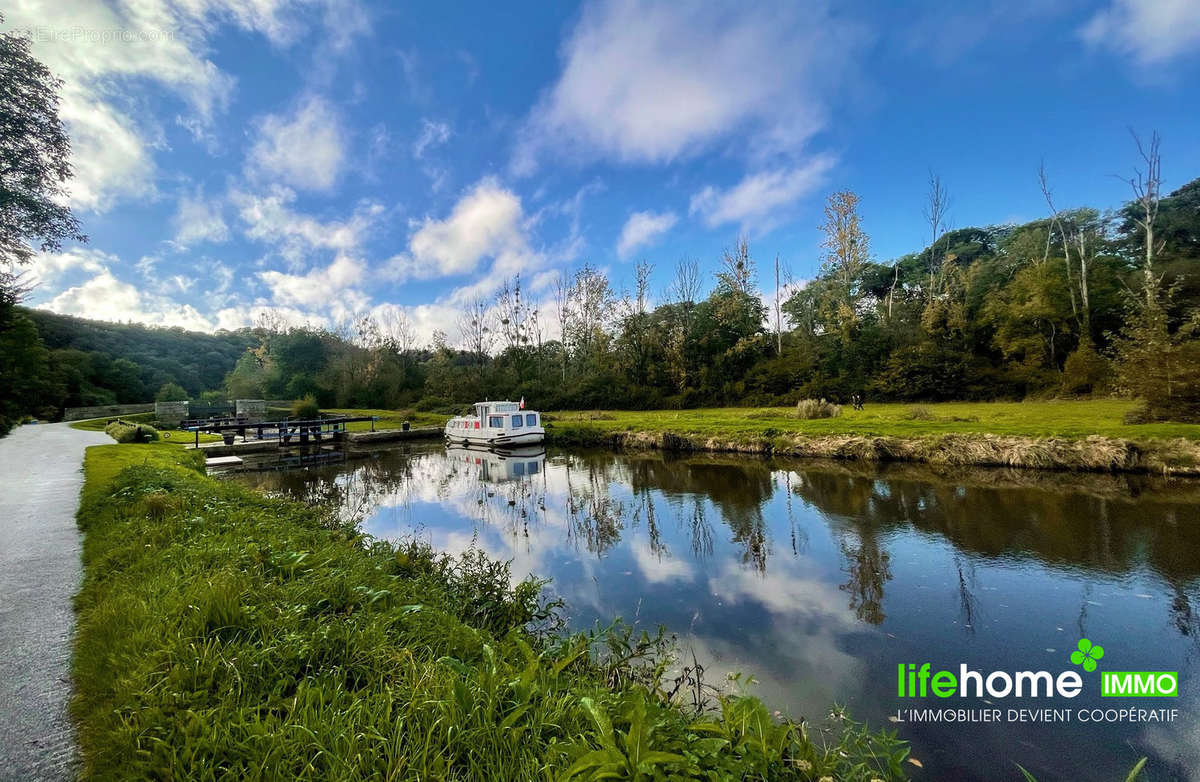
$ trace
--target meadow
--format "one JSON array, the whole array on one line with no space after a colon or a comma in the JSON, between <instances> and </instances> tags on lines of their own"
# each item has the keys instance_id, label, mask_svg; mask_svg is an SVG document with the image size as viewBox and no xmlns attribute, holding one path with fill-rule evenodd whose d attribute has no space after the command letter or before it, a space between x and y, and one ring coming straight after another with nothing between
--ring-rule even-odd
<instances>
[{"instance_id":1,"label":"meadow","mask_svg":"<svg viewBox=\"0 0 1200 782\"><path fill-rule=\"evenodd\" d=\"M867 403L860 412L845 404L838 417L808 420L797 418L791 408L709 408L685 410L623 411L568 411L548 413L547 418L556 429L665 432L688 435L730 437L761 435L767 430L784 433L904 438L948 434L987 434L1026 437L1083 438L1096 435L1133 440L1181 438L1200 441L1200 424L1157 423L1127 424L1123 418L1137 407L1135 401L1099 399L1079 400L1007 402Z\"/></svg>"}]
</instances>

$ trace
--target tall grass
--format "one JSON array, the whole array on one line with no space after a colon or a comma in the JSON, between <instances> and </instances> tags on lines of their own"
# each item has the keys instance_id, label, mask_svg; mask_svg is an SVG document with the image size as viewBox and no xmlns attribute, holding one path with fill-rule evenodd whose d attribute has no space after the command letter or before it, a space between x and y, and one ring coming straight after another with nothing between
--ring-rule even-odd
<instances>
[{"instance_id":1,"label":"tall grass","mask_svg":"<svg viewBox=\"0 0 1200 782\"><path fill-rule=\"evenodd\" d=\"M397 545L365 538L317 508L269 497L200 475L192 454L160 444L89 448L80 524L85 532L85 581L76 602L79 615L73 669L77 692L71 708L79 723L86 778L519 780L558 779L851 779L900 778L908 749L890 733L875 733L837 714L822 725L775 721L760 701L728 694L693 700L669 676L671 646L662 636L636 635L618 625L577 636L558 632L558 607L544 599L541 581L512 582L508 566L475 551L451 558L415 541Z\"/></svg>"}]
</instances>

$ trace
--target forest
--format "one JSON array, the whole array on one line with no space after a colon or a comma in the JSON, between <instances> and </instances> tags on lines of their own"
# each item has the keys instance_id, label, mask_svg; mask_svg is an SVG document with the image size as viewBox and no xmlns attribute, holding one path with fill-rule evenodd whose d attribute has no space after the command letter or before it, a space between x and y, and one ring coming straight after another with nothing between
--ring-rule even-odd
<instances>
[{"instance_id":1,"label":"forest","mask_svg":"<svg viewBox=\"0 0 1200 782\"><path fill-rule=\"evenodd\" d=\"M820 272L804 285L790 284L781 260L760 261L743 238L724 251L712 279L705 279L698 259L680 258L664 291L651 290L652 266L637 263L629 289L621 288L599 267L586 265L534 298L515 277L492 298L465 305L455 327L424 344L399 310L382 319L365 316L328 330L263 321L254 328L211 335L137 325L94 322L9 305L3 313L4 415L53 417L66 406L150 400L165 393L196 398L300 398L311 394L322 406L450 410L484 397L524 397L542 409L657 408L790 404L804 398L891 400L984 400L1119 395L1142 399L1144 420L1198 420L1200 405L1200 178L1152 201L1139 197L1114 209L1057 209L1043 177L1048 216L1026 224L945 229L947 194L939 178L931 177L925 211L930 245L889 261L874 260L854 192L833 193L826 204Z\"/></svg>"}]
</instances>

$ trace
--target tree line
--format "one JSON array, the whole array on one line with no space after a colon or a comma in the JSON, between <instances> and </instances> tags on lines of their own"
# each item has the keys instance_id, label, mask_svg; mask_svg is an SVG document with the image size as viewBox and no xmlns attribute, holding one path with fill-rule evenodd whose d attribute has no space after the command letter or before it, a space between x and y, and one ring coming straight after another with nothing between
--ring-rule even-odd
<instances>
[{"instance_id":1,"label":"tree line","mask_svg":"<svg viewBox=\"0 0 1200 782\"><path fill-rule=\"evenodd\" d=\"M779 258L763 269L744 238L723 253L712 279L705 279L697 259L679 259L664 291L651 290L652 266L637 263L629 289L619 289L603 270L591 265L558 277L549 294L534 302L518 276L504 284L494 298L466 304L452 332L436 332L430 344L419 344L412 325L399 312L382 321L367 316L340 329L262 328L260 345L243 355L226 383L230 394L277 397L315 396L322 405L449 409L486 397L523 397L543 408L687 408L700 406L789 404L809 397L845 401L856 393L873 400L1011 399L1117 393L1145 400L1140 419L1195 420L1200 413L1200 278L1200 179L1160 197L1156 138L1148 147L1137 198L1113 210L1058 208L1044 174L1040 175L1048 216L1024 224L946 229L947 188L932 176L924 212L931 242L921 250L884 262L873 259L856 193L834 192L826 204L821 271L803 286L792 286Z\"/></svg>"}]
</instances>

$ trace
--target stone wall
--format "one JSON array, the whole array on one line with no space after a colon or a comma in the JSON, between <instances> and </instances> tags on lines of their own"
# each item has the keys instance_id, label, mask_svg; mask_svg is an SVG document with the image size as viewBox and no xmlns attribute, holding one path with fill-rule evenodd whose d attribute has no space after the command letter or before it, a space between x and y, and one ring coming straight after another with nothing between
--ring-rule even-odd
<instances>
[{"instance_id":1,"label":"stone wall","mask_svg":"<svg viewBox=\"0 0 1200 782\"><path fill-rule=\"evenodd\" d=\"M189 417L189 401L166 401L164 402L156 402L154 406L155 417L157 421L175 427L181 422Z\"/></svg>"},{"instance_id":2,"label":"stone wall","mask_svg":"<svg viewBox=\"0 0 1200 782\"><path fill-rule=\"evenodd\" d=\"M64 410L63 421L74 421L94 418L117 417L151 412L155 411L155 403L144 403L140 404L132 404L67 408Z\"/></svg>"},{"instance_id":3,"label":"stone wall","mask_svg":"<svg viewBox=\"0 0 1200 782\"><path fill-rule=\"evenodd\" d=\"M240 418L244 417L249 421L256 422L265 420L267 408L266 400L258 399L238 399L235 403L235 407L236 415Z\"/></svg>"}]
</instances>

